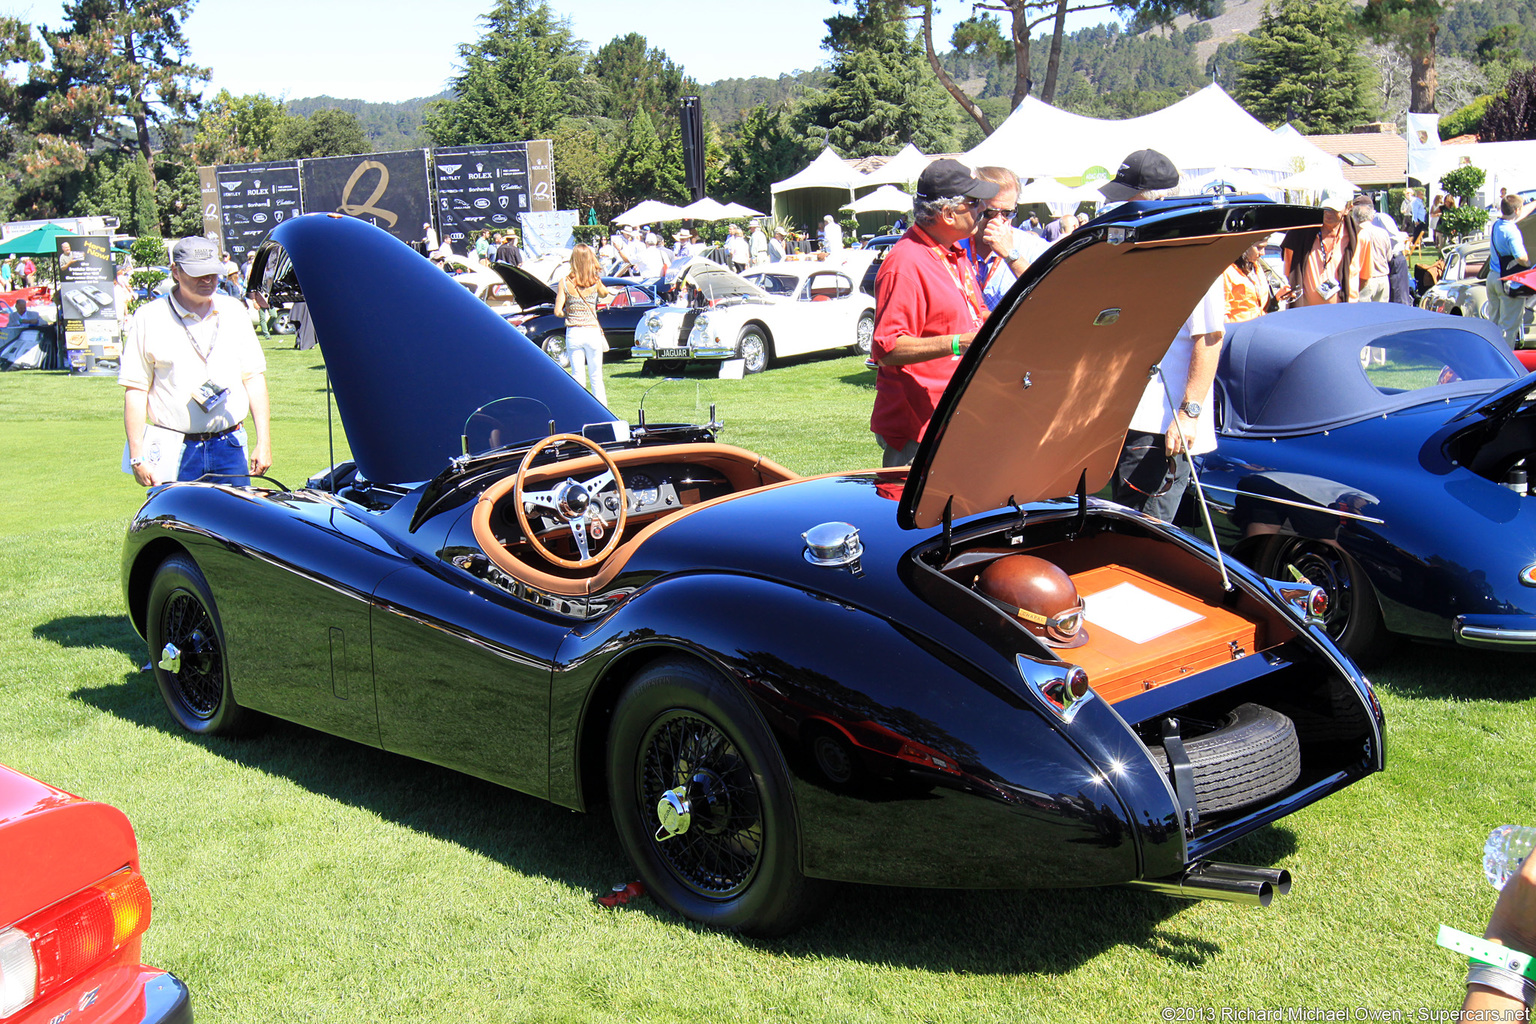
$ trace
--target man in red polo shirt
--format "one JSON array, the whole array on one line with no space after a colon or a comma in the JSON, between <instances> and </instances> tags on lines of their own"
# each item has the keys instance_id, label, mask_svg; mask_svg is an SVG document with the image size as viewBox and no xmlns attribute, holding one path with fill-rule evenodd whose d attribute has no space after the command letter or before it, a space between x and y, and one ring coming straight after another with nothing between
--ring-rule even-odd
<instances>
[{"instance_id":1,"label":"man in red polo shirt","mask_svg":"<svg viewBox=\"0 0 1536 1024\"><path fill-rule=\"evenodd\" d=\"M974 232L980 207L999 192L997 184L974 177L969 168L951 159L932 162L919 177L913 205L914 224L888 252L876 279L876 317L872 353L879 367L871 428L882 449L884 467L909 465L961 354L971 343L987 312L969 260L957 243Z\"/></svg>"}]
</instances>

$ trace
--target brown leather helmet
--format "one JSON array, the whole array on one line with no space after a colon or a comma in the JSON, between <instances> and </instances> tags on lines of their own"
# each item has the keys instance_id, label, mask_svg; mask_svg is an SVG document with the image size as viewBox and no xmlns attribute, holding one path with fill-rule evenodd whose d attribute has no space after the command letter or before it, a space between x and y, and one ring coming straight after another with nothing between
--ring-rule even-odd
<instances>
[{"instance_id":1,"label":"brown leather helmet","mask_svg":"<svg viewBox=\"0 0 1536 1024\"><path fill-rule=\"evenodd\" d=\"M978 589L1010 612L1033 634L1053 648L1076 648L1089 640L1083 616L1084 606L1069 575L1056 565L1036 556L1018 554L997 558L981 573L977 581Z\"/></svg>"}]
</instances>

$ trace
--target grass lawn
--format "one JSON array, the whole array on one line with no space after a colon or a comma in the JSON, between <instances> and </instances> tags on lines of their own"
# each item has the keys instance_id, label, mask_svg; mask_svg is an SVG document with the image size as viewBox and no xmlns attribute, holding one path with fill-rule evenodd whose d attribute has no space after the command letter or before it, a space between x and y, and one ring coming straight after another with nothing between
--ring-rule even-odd
<instances>
[{"instance_id":1,"label":"grass lawn","mask_svg":"<svg viewBox=\"0 0 1536 1024\"><path fill-rule=\"evenodd\" d=\"M135 824L156 909L144 956L187 980L200 1021L829 1021L1013 1022L1043 1020L1221 1020L1221 1012L1295 1007L1404 1013L1460 1006L1465 961L1432 943L1438 923L1480 932L1495 895L1480 874L1481 843L1495 824L1536 822L1530 755L1536 748L1536 677L1523 659L1409 645L1374 674L1388 719L1388 771L1229 847L1226 860L1287 866L1298 879L1293 893L1266 912L1117 889L987 893L847 887L822 921L786 939L766 943L695 928L646 900L619 911L595 906L591 896L631 877L605 812L580 816L466 777L283 723L244 741L201 740L174 730L144 665L147 652L124 618L118 573L122 532L143 494L120 470L121 394L114 381L32 372L0 374L0 761L125 811ZM801 360L740 382L693 378L650 394L647 419L705 418L712 398L727 426L722 438L807 473L877 464L867 425L873 378L857 358ZM293 486L328 463L321 355L269 344L276 478ZM608 367L611 405L632 420L641 393L656 382L630 363ZM1164 1016L1164 1006L1217 1016Z\"/></svg>"}]
</instances>

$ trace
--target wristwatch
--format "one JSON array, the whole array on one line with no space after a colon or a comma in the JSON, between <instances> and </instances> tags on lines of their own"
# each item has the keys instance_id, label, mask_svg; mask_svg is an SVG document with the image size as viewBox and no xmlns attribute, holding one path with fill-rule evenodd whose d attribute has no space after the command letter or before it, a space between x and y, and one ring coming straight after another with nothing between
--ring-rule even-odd
<instances>
[{"instance_id":1,"label":"wristwatch","mask_svg":"<svg viewBox=\"0 0 1536 1024\"><path fill-rule=\"evenodd\" d=\"M1180 405L1179 410L1192 419L1198 418L1202 412L1202 407L1198 402L1186 401Z\"/></svg>"},{"instance_id":2,"label":"wristwatch","mask_svg":"<svg viewBox=\"0 0 1536 1024\"><path fill-rule=\"evenodd\" d=\"M129 459L129 465L132 467L137 467L145 464L148 460L147 458L140 456L142 457L134 457Z\"/></svg>"}]
</instances>

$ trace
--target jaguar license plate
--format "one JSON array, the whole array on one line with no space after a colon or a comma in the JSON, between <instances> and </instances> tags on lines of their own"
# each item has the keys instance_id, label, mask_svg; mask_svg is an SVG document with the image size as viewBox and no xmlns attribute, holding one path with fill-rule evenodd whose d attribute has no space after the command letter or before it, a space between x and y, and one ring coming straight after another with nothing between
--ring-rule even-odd
<instances>
[{"instance_id":1,"label":"jaguar license plate","mask_svg":"<svg viewBox=\"0 0 1536 1024\"><path fill-rule=\"evenodd\" d=\"M656 358L667 359L683 359L689 357L689 348L658 348L654 350Z\"/></svg>"}]
</instances>

